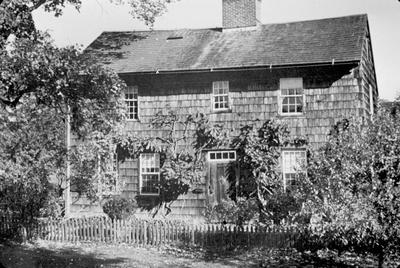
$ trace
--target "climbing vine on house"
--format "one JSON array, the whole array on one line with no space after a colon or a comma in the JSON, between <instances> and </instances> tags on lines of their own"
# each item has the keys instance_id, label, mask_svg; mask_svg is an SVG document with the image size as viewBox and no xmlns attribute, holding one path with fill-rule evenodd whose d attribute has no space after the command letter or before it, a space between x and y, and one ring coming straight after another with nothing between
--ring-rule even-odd
<instances>
[{"instance_id":1,"label":"climbing vine on house","mask_svg":"<svg viewBox=\"0 0 400 268\"><path fill-rule=\"evenodd\" d=\"M280 170L280 165L281 149L287 147L304 147L307 143L305 138L301 137L291 137L286 125L281 122L274 120L267 120L260 127L254 124L242 126L237 137L233 138L230 147L236 150L238 160L230 165L228 171L228 179L230 183L230 196L234 201L238 198L255 199L257 204L261 221L274 220L275 223L279 223L283 219L288 217L291 211L290 210L296 211L299 207L284 207L289 210L282 211L282 207L286 199L292 199L290 191L283 190L283 182ZM237 181L236 169L240 170L239 180Z\"/></svg>"},{"instance_id":2,"label":"climbing vine on house","mask_svg":"<svg viewBox=\"0 0 400 268\"><path fill-rule=\"evenodd\" d=\"M216 125L211 125L207 118L204 114L198 113L191 115L178 115L176 110L170 110L164 113L160 112L155 115L151 121L150 126L155 130L159 131L163 135L155 137L142 137L138 135L130 133L120 139L118 149L120 161L123 161L128 158L134 158L138 159L142 153L158 153L160 157L160 179L157 185L160 194L156 196L137 195L136 199L139 207L146 210L153 211L155 216L162 208L167 215L171 210L170 206L179 196L185 194L201 185L204 179L205 161L203 151L208 148L217 148L223 144L227 139L227 133L222 126Z\"/></svg>"}]
</instances>

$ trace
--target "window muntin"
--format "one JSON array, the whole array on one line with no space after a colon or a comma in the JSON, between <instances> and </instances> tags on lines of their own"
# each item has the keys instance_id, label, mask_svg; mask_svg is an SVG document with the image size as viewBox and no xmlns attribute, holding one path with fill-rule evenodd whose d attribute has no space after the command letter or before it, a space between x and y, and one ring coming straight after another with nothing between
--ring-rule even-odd
<instances>
[{"instance_id":1,"label":"window muntin","mask_svg":"<svg viewBox=\"0 0 400 268\"><path fill-rule=\"evenodd\" d=\"M282 169L284 186L285 190L288 186L295 184L295 181L299 173L303 173L304 171L304 167L306 163L306 154L305 150L284 150L286 151L282 151Z\"/></svg>"},{"instance_id":2,"label":"window muntin","mask_svg":"<svg viewBox=\"0 0 400 268\"><path fill-rule=\"evenodd\" d=\"M160 158L158 153L145 153L140 155L140 186L139 184L140 190L140 194L147 195L158 195L159 193L158 183L160 178Z\"/></svg>"},{"instance_id":3,"label":"window muntin","mask_svg":"<svg viewBox=\"0 0 400 268\"><path fill-rule=\"evenodd\" d=\"M128 120L137 120L138 118L138 87L134 86L130 86L126 88L124 96L124 100L126 104L127 108L127 112L126 115Z\"/></svg>"},{"instance_id":4,"label":"window muntin","mask_svg":"<svg viewBox=\"0 0 400 268\"><path fill-rule=\"evenodd\" d=\"M280 113L285 115L298 114L302 114L304 109L303 110L304 102L304 97L303 82L302 78L281 78L280 81L281 110Z\"/></svg>"},{"instance_id":5,"label":"window muntin","mask_svg":"<svg viewBox=\"0 0 400 268\"><path fill-rule=\"evenodd\" d=\"M208 160L211 162L227 162L236 161L236 151L211 151L209 152L208 153Z\"/></svg>"},{"instance_id":6,"label":"window muntin","mask_svg":"<svg viewBox=\"0 0 400 268\"><path fill-rule=\"evenodd\" d=\"M229 81L214 81L213 84L213 97L212 95L213 101L213 110L225 110L229 109Z\"/></svg>"}]
</instances>

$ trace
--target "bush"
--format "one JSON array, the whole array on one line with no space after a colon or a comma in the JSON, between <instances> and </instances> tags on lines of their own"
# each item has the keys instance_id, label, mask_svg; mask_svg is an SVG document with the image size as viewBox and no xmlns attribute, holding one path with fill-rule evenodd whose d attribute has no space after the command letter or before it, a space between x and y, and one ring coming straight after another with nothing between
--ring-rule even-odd
<instances>
[{"instance_id":1,"label":"bush","mask_svg":"<svg viewBox=\"0 0 400 268\"><path fill-rule=\"evenodd\" d=\"M309 219L303 215L300 216L301 207L302 205L300 200L296 199L296 197L290 193L290 191L285 192L281 191L277 191L277 192L270 196L267 203L265 207L266 215L263 215L263 221L268 222L272 222L277 225L285 223L288 224L301 224L308 223Z\"/></svg>"},{"instance_id":2,"label":"bush","mask_svg":"<svg viewBox=\"0 0 400 268\"><path fill-rule=\"evenodd\" d=\"M224 199L221 203L216 205L210 206L206 209L205 215L207 222L212 223L216 223L233 224L242 225L251 221L258 219L258 208L254 199L238 199L237 202L230 200Z\"/></svg>"},{"instance_id":3,"label":"bush","mask_svg":"<svg viewBox=\"0 0 400 268\"><path fill-rule=\"evenodd\" d=\"M137 204L135 200L134 199L130 199L118 197L113 197L115 198L110 199L104 203L103 208L102 206L104 213L105 213L112 219L125 219L131 215L135 212L137 208Z\"/></svg>"}]
</instances>

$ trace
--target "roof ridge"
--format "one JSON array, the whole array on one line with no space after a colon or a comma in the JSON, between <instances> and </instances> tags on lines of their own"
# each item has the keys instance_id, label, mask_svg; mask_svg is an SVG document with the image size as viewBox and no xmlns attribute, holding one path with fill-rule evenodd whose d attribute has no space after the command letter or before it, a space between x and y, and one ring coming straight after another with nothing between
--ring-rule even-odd
<instances>
[{"instance_id":1,"label":"roof ridge","mask_svg":"<svg viewBox=\"0 0 400 268\"><path fill-rule=\"evenodd\" d=\"M260 24L263 25L272 25L287 24L300 23L309 22L313 22L330 20L347 18L354 17L368 17L368 14L364 13L361 14L345 15L346 16L332 17L316 19L309 19L305 20L291 21L274 23Z\"/></svg>"},{"instance_id":2,"label":"roof ridge","mask_svg":"<svg viewBox=\"0 0 400 268\"><path fill-rule=\"evenodd\" d=\"M220 27L214 27L212 28L182 28L166 29L140 30L136 30L128 31L130 30L120 31L116 31L112 30L110 31L106 30L101 33L143 33L160 32L164 32L185 31L183 30L192 31L200 31L209 30L220 31L224 28ZM334 17L315 19L311 19L292 21L283 22L271 23L261 24L261 26L281 25L286 24L302 23L307 22L313 22L331 20L336 19L340 19L354 17L368 17L368 14L364 13L360 13L362 14L356 14Z\"/></svg>"}]
</instances>

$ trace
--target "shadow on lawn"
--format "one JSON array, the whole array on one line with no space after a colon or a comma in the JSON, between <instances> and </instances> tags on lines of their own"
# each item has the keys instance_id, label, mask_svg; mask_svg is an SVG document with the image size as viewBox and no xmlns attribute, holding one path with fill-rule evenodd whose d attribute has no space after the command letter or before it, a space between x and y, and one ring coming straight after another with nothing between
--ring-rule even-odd
<instances>
[{"instance_id":1,"label":"shadow on lawn","mask_svg":"<svg viewBox=\"0 0 400 268\"><path fill-rule=\"evenodd\" d=\"M210 247L194 247L185 245L177 246L181 255L190 255L197 260L213 263L219 263L225 265L230 265L237 266L238 262L247 267L262 267L278 268L289 267L309 267L332 268L376 267L369 261L360 259L358 263L348 263L349 260L344 259L337 259L326 257L321 257L311 254L302 254L292 249L276 249L254 248L246 248L240 247L232 248Z\"/></svg>"},{"instance_id":2,"label":"shadow on lawn","mask_svg":"<svg viewBox=\"0 0 400 268\"><path fill-rule=\"evenodd\" d=\"M92 268L113 266L124 262L125 258L114 258L104 257L89 253L79 252L79 248L62 248L48 249L27 245L9 244L0 244L0 268L12 268L16 267L27 268L48 268L85 267Z\"/></svg>"}]
</instances>

